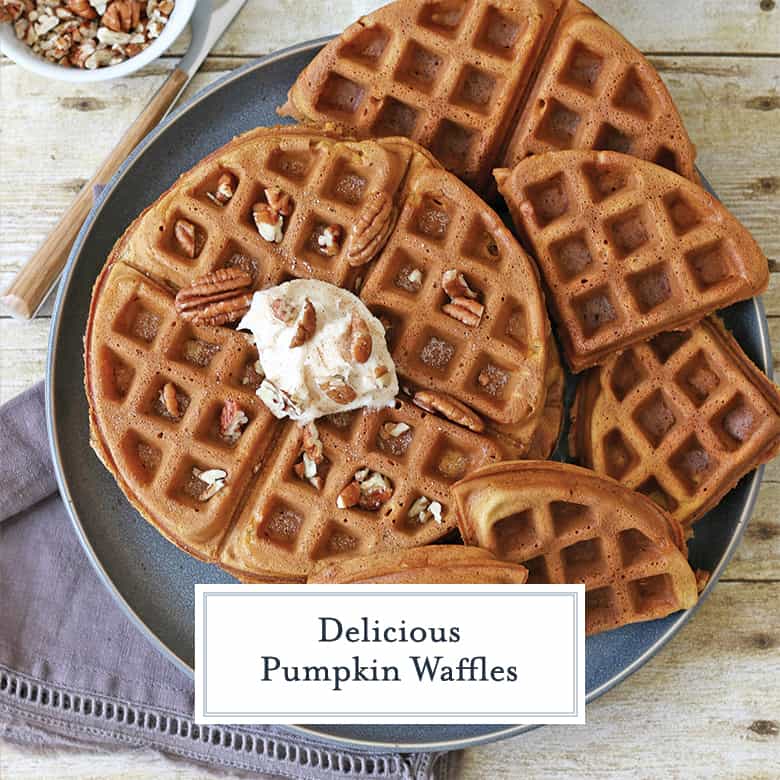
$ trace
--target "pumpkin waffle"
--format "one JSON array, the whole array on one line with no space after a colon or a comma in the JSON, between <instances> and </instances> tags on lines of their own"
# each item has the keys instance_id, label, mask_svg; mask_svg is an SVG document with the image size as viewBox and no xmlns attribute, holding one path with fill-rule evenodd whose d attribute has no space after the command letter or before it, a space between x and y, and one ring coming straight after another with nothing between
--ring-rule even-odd
<instances>
[{"instance_id":1,"label":"pumpkin waffle","mask_svg":"<svg viewBox=\"0 0 780 780\"><path fill-rule=\"evenodd\" d=\"M628 487L648 495L685 526L694 522L716 505L743 475L780 453L780 391L752 362L719 321L712 317L686 331L662 333L648 343L637 345L583 376L572 411L570 451L584 464L600 473L610 475Z\"/></svg>"},{"instance_id":2,"label":"pumpkin waffle","mask_svg":"<svg viewBox=\"0 0 780 780\"><path fill-rule=\"evenodd\" d=\"M586 584L586 634L591 634L632 623L659 618L694 605L697 599L696 577L689 565L682 527L649 499L587 469L550 461L519 461L496 464L474 471L453 487L460 529L466 543L486 548L499 558L523 564L528 570L528 583Z\"/></svg>"},{"instance_id":3,"label":"pumpkin waffle","mask_svg":"<svg viewBox=\"0 0 780 780\"><path fill-rule=\"evenodd\" d=\"M768 261L748 231L715 198L695 184L659 166L619 153L574 150L548 153L527 158L510 171L501 168L495 175L517 228L536 256L549 293L548 297L567 361L576 373L611 356L662 331L688 327L715 310L760 293L768 285Z\"/></svg>"},{"instance_id":4,"label":"pumpkin waffle","mask_svg":"<svg viewBox=\"0 0 780 780\"><path fill-rule=\"evenodd\" d=\"M561 411L555 396L557 361L535 266L490 209L428 154L407 139L353 142L297 127L250 131L203 160L136 220L116 245L95 287L85 342L86 380L93 446L137 509L168 538L197 557L216 562L245 580L304 579L315 561L432 543L456 529L449 487L470 469L555 439ZM274 419L254 392L261 383L257 352L245 335L225 326L246 310L251 292L295 278L315 278L354 291L385 324L392 355L404 389L394 409L340 414L316 421L324 457L313 474L301 459L306 444L299 426ZM355 258L358 231L380 200L390 227L374 232L373 256ZM386 480L389 495L375 507L361 493L364 480L375 487ZM262 221L271 200L278 205L286 197L280 228ZM443 308L458 301L479 318L462 322ZM346 500L344 491L359 491L359 500ZM329 228L333 242L318 241Z\"/></svg>"},{"instance_id":5,"label":"pumpkin waffle","mask_svg":"<svg viewBox=\"0 0 780 780\"><path fill-rule=\"evenodd\" d=\"M381 553L324 563L316 566L308 578L307 583L334 584L360 584L364 583L397 584L520 584L526 583L528 572L523 566L496 559L489 551L480 548L457 545L432 545L396 552Z\"/></svg>"},{"instance_id":6,"label":"pumpkin waffle","mask_svg":"<svg viewBox=\"0 0 780 780\"><path fill-rule=\"evenodd\" d=\"M573 0L441 0L398 0L358 20L325 47L300 74L279 113L311 125L336 129L352 137L408 136L430 150L447 167L483 195L492 195L494 188L489 172L497 165L510 166L527 155L554 148L617 149L657 162L695 180L695 151L664 83L643 55L585 6Z\"/></svg>"}]
</instances>

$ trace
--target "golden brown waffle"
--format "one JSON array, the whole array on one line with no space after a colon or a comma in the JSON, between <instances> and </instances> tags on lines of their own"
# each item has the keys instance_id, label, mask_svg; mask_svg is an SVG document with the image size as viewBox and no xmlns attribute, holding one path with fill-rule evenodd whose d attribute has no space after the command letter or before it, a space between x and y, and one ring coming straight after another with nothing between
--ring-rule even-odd
<instances>
[{"instance_id":1,"label":"golden brown waffle","mask_svg":"<svg viewBox=\"0 0 780 780\"><path fill-rule=\"evenodd\" d=\"M663 331L687 327L717 309L760 293L769 283L767 260L748 231L714 198L697 185L661 167L617 152L561 151L526 158L511 171L503 169L495 173L500 189L509 206L515 225L534 252L549 292L548 298L569 365L575 372L603 361L612 354Z\"/></svg>"},{"instance_id":2,"label":"golden brown waffle","mask_svg":"<svg viewBox=\"0 0 780 780\"><path fill-rule=\"evenodd\" d=\"M780 391L751 361L717 319L708 319L687 331L660 334L646 344L638 345L586 374L581 381L573 410L570 450L586 465L652 498L683 524L690 524L719 503L723 496L750 470L776 456L780 450Z\"/></svg>"},{"instance_id":3,"label":"golden brown waffle","mask_svg":"<svg viewBox=\"0 0 780 780\"><path fill-rule=\"evenodd\" d=\"M659 618L694 605L697 599L696 577L686 561L686 547L681 526L646 497L625 488L613 480L569 464L540 461L517 461L488 466L473 472L453 487L461 532L466 543L486 548L502 559L524 564L529 572L528 583L586 584L586 633L591 634L630 623Z\"/></svg>"},{"instance_id":4,"label":"golden brown waffle","mask_svg":"<svg viewBox=\"0 0 780 780\"><path fill-rule=\"evenodd\" d=\"M169 538L198 557L218 562L244 579L304 579L315 560L432 543L455 529L449 487L469 470L550 439L555 417L555 360L536 268L492 211L458 180L407 139L349 142L298 128L259 129L237 139L196 166L138 218L118 242L95 288L86 340L86 380L94 446L134 505ZM260 379L255 372L256 350L232 328L195 325L175 313L174 292L202 275L230 265L249 271L254 290L299 277L322 279L361 293L366 304L387 321L393 358L406 391L444 393L464 404L483 429L480 433L412 404L407 393L392 410L336 416L317 422L327 464L321 489L297 475L302 445L299 427L273 419L254 393ZM318 252L316 237L323 226L359 224L377 191L389 195L398 213L386 244L372 261L360 267L350 265L347 242L329 257ZM338 508L338 496L363 467L380 473L392 482L392 497L378 509ZM442 312L450 297L441 293L443 272L453 269L462 274L485 311L477 325L462 322ZM253 206L275 185L293 199L279 243L264 240L252 221ZM247 419L234 441L226 441L218 422L229 399ZM226 172L232 177L232 194L223 205L212 198ZM167 385L178 406L175 418L163 404ZM394 441L388 442L386 432L402 422ZM419 269L416 284L408 284L411 268ZM420 498L436 509L418 511ZM193 467L213 483L207 488ZM195 228L182 234L182 220Z\"/></svg>"},{"instance_id":5,"label":"golden brown waffle","mask_svg":"<svg viewBox=\"0 0 780 780\"><path fill-rule=\"evenodd\" d=\"M689 139L670 95L655 69L635 47L582 3L568 1L559 17L543 61L516 121L503 157L502 166L513 167L527 156L560 149L584 149L617 151L651 161L694 181L698 181L695 165L695 148Z\"/></svg>"},{"instance_id":6,"label":"golden brown waffle","mask_svg":"<svg viewBox=\"0 0 780 780\"><path fill-rule=\"evenodd\" d=\"M392 584L524 584L529 573L523 566L498 560L486 549L454 545L434 545L397 552L382 553L323 563L316 566L308 578L307 583L334 584L352 584L369 583Z\"/></svg>"},{"instance_id":7,"label":"golden brown waffle","mask_svg":"<svg viewBox=\"0 0 780 780\"><path fill-rule=\"evenodd\" d=\"M645 57L581 3L570 0L441 0L398 0L360 19L324 48L297 78L280 113L312 125L337 129L348 135L360 137L407 136L429 149L448 168L481 193L493 192L490 170L498 164L511 165L526 155L553 148L617 149L653 160L695 180L694 150L665 86Z\"/></svg>"}]
</instances>

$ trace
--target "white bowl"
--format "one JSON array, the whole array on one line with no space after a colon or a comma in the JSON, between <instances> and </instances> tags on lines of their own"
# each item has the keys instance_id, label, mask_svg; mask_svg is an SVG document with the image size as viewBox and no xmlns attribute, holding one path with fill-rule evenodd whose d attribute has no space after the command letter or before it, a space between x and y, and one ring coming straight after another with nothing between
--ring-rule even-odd
<instances>
[{"instance_id":1,"label":"white bowl","mask_svg":"<svg viewBox=\"0 0 780 780\"><path fill-rule=\"evenodd\" d=\"M77 83L95 82L107 80L128 75L154 60L166 51L185 28L193 12L197 0L176 0L175 6L159 37L138 54L118 64L90 70L73 67L66 67L53 63L34 53L28 45L16 38L12 24L0 24L0 51L23 68L46 78Z\"/></svg>"}]
</instances>

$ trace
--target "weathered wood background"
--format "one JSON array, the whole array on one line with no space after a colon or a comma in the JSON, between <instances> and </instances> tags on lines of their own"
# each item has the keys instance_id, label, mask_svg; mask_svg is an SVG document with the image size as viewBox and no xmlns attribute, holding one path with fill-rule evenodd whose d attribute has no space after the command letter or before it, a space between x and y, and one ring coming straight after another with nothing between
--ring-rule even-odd
<instances>
[{"instance_id":1,"label":"weathered wood background","mask_svg":"<svg viewBox=\"0 0 780 780\"><path fill-rule=\"evenodd\" d=\"M650 664L589 708L587 727L541 729L527 736L464 751L460 774L464 778L641 776L648 777L778 778L780 772L780 464L769 466L758 506L738 553L715 591L686 629ZM594 0L590 4L650 56L674 96L699 151L699 165L729 208L752 230L770 260L772 280L764 299L775 349L776 379L780 361L780 11L774 0L692 0L685 2ZM76 86L41 80L0 57L0 289L5 285L54 224L63 209L172 68L176 57L168 57L117 83ZM302 4L293 0L250 0L234 25L221 41L189 89L189 94L249 59L298 42L337 31L379 3L368 0L334 0ZM116 752L102 756L74 752L41 756L0 743L0 778L198 778L212 776L196 768L171 766L152 754ZM8 399L43 376L51 307L50 301L31 325L0 317L0 401Z\"/></svg>"}]
</instances>

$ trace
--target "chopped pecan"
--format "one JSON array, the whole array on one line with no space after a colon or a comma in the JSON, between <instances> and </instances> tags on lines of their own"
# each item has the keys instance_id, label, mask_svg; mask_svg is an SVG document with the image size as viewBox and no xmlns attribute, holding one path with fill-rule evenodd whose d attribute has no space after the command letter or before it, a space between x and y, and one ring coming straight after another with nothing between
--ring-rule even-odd
<instances>
[{"instance_id":1,"label":"chopped pecan","mask_svg":"<svg viewBox=\"0 0 780 780\"><path fill-rule=\"evenodd\" d=\"M223 488L226 484L227 472L221 469L215 468L202 471L196 467L192 467L192 475L206 486L198 493L198 500L203 502L207 501Z\"/></svg>"},{"instance_id":2,"label":"chopped pecan","mask_svg":"<svg viewBox=\"0 0 780 780\"><path fill-rule=\"evenodd\" d=\"M264 190L265 197L270 208L279 214L286 217L291 215L293 208L293 203L290 195L277 186L270 186Z\"/></svg>"},{"instance_id":3,"label":"chopped pecan","mask_svg":"<svg viewBox=\"0 0 780 780\"><path fill-rule=\"evenodd\" d=\"M455 269L447 269L442 276L442 287L444 291L451 299L464 298L476 299L477 293L471 289L463 274Z\"/></svg>"},{"instance_id":4,"label":"chopped pecan","mask_svg":"<svg viewBox=\"0 0 780 780\"><path fill-rule=\"evenodd\" d=\"M65 7L74 14L84 19L89 20L95 19L98 15L95 9L91 5L88 0L65 0Z\"/></svg>"},{"instance_id":5,"label":"chopped pecan","mask_svg":"<svg viewBox=\"0 0 780 780\"><path fill-rule=\"evenodd\" d=\"M216 188L214 192L207 192L207 196L218 205L223 206L227 204L233 197L237 183L236 177L232 174L224 171L218 179Z\"/></svg>"},{"instance_id":6,"label":"chopped pecan","mask_svg":"<svg viewBox=\"0 0 780 780\"><path fill-rule=\"evenodd\" d=\"M416 405L425 410L433 413L437 413L449 420L478 433L484 431L485 427L481 418L467 406L451 396L440 392L423 390L414 394L413 401Z\"/></svg>"},{"instance_id":7,"label":"chopped pecan","mask_svg":"<svg viewBox=\"0 0 780 780\"><path fill-rule=\"evenodd\" d=\"M355 400L357 396L356 392L342 377L334 376L319 385L320 388L325 395L337 404L344 405L348 404Z\"/></svg>"},{"instance_id":8,"label":"chopped pecan","mask_svg":"<svg viewBox=\"0 0 780 780\"><path fill-rule=\"evenodd\" d=\"M484 306L479 302L471 298L461 297L457 297L452 299L450 303L442 305L442 311L451 317L470 327L475 327L479 325L484 311Z\"/></svg>"},{"instance_id":9,"label":"chopped pecan","mask_svg":"<svg viewBox=\"0 0 780 780\"><path fill-rule=\"evenodd\" d=\"M259 234L267 241L271 243L280 243L283 239L283 216L266 203L258 202L253 205L252 210L252 216Z\"/></svg>"},{"instance_id":10,"label":"chopped pecan","mask_svg":"<svg viewBox=\"0 0 780 780\"><path fill-rule=\"evenodd\" d=\"M234 399L230 398L224 404L220 417L219 429L220 437L233 445L240 438L243 428L249 421L247 416Z\"/></svg>"},{"instance_id":11,"label":"chopped pecan","mask_svg":"<svg viewBox=\"0 0 780 780\"><path fill-rule=\"evenodd\" d=\"M314 422L312 422L302 427L302 449L304 453L308 455L315 464L322 462L324 455L323 447L318 430Z\"/></svg>"},{"instance_id":12,"label":"chopped pecan","mask_svg":"<svg viewBox=\"0 0 780 780\"><path fill-rule=\"evenodd\" d=\"M295 348L300 346L307 342L313 335L316 329L316 312L309 298L306 297L297 326L296 330L290 343L290 348Z\"/></svg>"},{"instance_id":13,"label":"chopped pecan","mask_svg":"<svg viewBox=\"0 0 780 780\"><path fill-rule=\"evenodd\" d=\"M379 434L383 439L396 438L411 430L410 426L404 422L387 421L381 426Z\"/></svg>"},{"instance_id":14,"label":"chopped pecan","mask_svg":"<svg viewBox=\"0 0 780 780\"><path fill-rule=\"evenodd\" d=\"M168 381L163 387L161 393L163 404L166 410L171 417L175 419L179 418L181 411L179 406L176 388L174 384Z\"/></svg>"},{"instance_id":15,"label":"chopped pecan","mask_svg":"<svg viewBox=\"0 0 780 780\"><path fill-rule=\"evenodd\" d=\"M332 224L325 227L317 237L317 246L320 252L325 255L331 257L336 255L340 251L342 234L343 232L341 226L336 224Z\"/></svg>"},{"instance_id":16,"label":"chopped pecan","mask_svg":"<svg viewBox=\"0 0 780 780\"><path fill-rule=\"evenodd\" d=\"M202 325L222 325L237 321L248 311L251 303L251 276L240 268L231 267L219 269L193 280L191 284L183 288L177 293L175 301L176 310L183 318Z\"/></svg>"},{"instance_id":17,"label":"chopped pecan","mask_svg":"<svg viewBox=\"0 0 780 780\"><path fill-rule=\"evenodd\" d=\"M393 486L389 479L381 473L375 471L371 472L367 469L363 469L355 474L355 480L358 484L360 492L358 504L361 508L370 511L376 511L393 496Z\"/></svg>"},{"instance_id":18,"label":"chopped pecan","mask_svg":"<svg viewBox=\"0 0 780 780\"><path fill-rule=\"evenodd\" d=\"M351 481L339 494L336 501L337 507L341 509L350 508L356 506L359 502L361 493L360 488L360 484L355 481Z\"/></svg>"},{"instance_id":19,"label":"chopped pecan","mask_svg":"<svg viewBox=\"0 0 780 780\"><path fill-rule=\"evenodd\" d=\"M367 323L358 313L353 311L351 315L350 321L344 334L341 346L341 351L344 359L348 361L352 360L360 364L366 363L371 354L373 345L372 338Z\"/></svg>"},{"instance_id":20,"label":"chopped pecan","mask_svg":"<svg viewBox=\"0 0 780 780\"><path fill-rule=\"evenodd\" d=\"M397 209L392 200L385 192L377 190L368 195L365 205L357 220L353 225L347 243L347 260L350 265L357 266L366 264L379 254L386 243L395 225L397 218Z\"/></svg>"},{"instance_id":21,"label":"chopped pecan","mask_svg":"<svg viewBox=\"0 0 780 780\"><path fill-rule=\"evenodd\" d=\"M409 518L422 524L433 518L439 525L442 521L442 506L440 502L436 501L431 501L427 496L421 495L415 501L410 508L408 514Z\"/></svg>"},{"instance_id":22,"label":"chopped pecan","mask_svg":"<svg viewBox=\"0 0 780 780\"><path fill-rule=\"evenodd\" d=\"M189 221L184 219L179 219L175 222L174 229L174 236L179 246L186 256L190 258L195 258L197 251L197 233L195 225Z\"/></svg>"},{"instance_id":23,"label":"chopped pecan","mask_svg":"<svg viewBox=\"0 0 780 780\"><path fill-rule=\"evenodd\" d=\"M297 317L297 308L288 300L284 298L276 298L271 302L270 307L276 319L287 325L291 325Z\"/></svg>"},{"instance_id":24,"label":"chopped pecan","mask_svg":"<svg viewBox=\"0 0 780 780\"><path fill-rule=\"evenodd\" d=\"M291 412L296 415L300 415L302 410L299 402L284 391L277 387L269 379L263 379L256 393L260 399L277 418L282 418L289 415Z\"/></svg>"}]
</instances>

